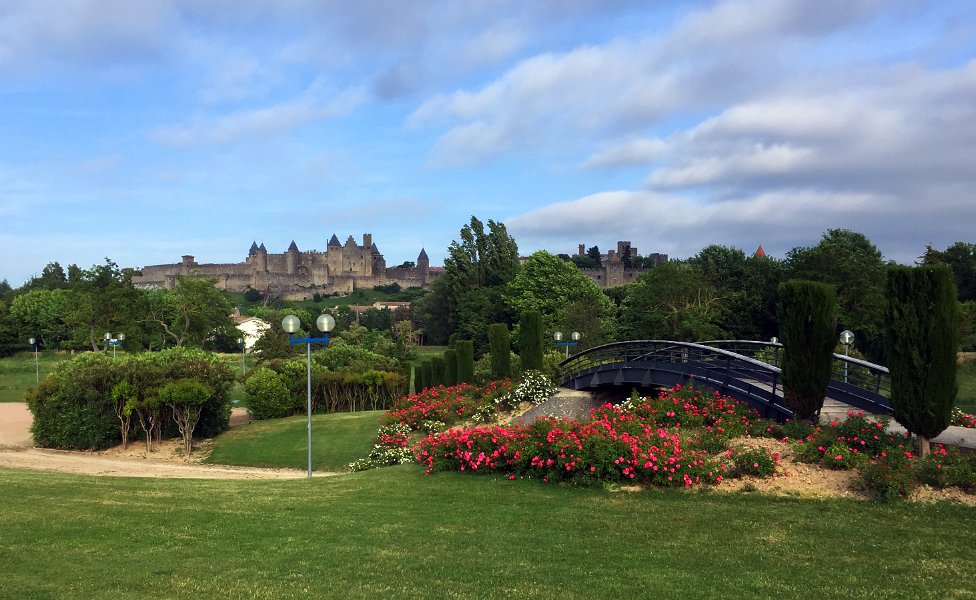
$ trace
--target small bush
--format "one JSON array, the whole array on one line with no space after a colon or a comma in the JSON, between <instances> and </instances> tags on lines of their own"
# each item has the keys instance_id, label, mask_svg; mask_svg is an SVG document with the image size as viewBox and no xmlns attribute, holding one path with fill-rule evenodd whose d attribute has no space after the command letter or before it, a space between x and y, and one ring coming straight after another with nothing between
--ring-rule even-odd
<instances>
[{"instance_id":1,"label":"small bush","mask_svg":"<svg viewBox=\"0 0 976 600\"><path fill-rule=\"evenodd\" d=\"M860 477L857 483L858 488L867 493L876 501L885 503L907 498L910 496L915 485L915 476L908 462L886 457L865 463L860 470Z\"/></svg>"},{"instance_id":2,"label":"small bush","mask_svg":"<svg viewBox=\"0 0 976 600\"><path fill-rule=\"evenodd\" d=\"M941 448L933 451L932 455L918 461L915 467L916 476L919 482L940 488L957 487L968 490L976 489L976 455L964 454L958 450Z\"/></svg>"},{"instance_id":3,"label":"small bush","mask_svg":"<svg viewBox=\"0 0 976 600\"><path fill-rule=\"evenodd\" d=\"M245 391L248 411L254 419L269 419L290 416L299 408L293 400L288 388L279 374L263 366L249 376L245 383Z\"/></svg>"},{"instance_id":4,"label":"small bush","mask_svg":"<svg viewBox=\"0 0 976 600\"><path fill-rule=\"evenodd\" d=\"M736 476L747 476L770 477L775 474L779 459L778 454L770 454L768 450L760 447L758 448L740 448L732 451L732 458L734 466L733 474Z\"/></svg>"}]
</instances>

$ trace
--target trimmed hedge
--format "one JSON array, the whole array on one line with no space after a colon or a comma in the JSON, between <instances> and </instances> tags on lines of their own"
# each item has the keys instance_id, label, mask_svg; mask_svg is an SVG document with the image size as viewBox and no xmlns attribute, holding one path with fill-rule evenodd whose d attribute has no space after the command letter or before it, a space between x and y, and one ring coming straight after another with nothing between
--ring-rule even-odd
<instances>
[{"instance_id":1,"label":"trimmed hedge","mask_svg":"<svg viewBox=\"0 0 976 600\"><path fill-rule=\"evenodd\" d=\"M173 348L153 353L113 357L100 353L84 353L70 360L59 363L55 371L27 394L27 402L34 418L31 430L36 444L41 447L82 450L99 450L121 443L121 431L111 390L119 383L126 380L134 387L140 398L154 397L164 385L183 379L192 379L205 385L214 392L203 406L196 430L197 437L212 437L228 428L231 404L229 394L235 371L215 356L197 349ZM178 432L169 407L162 407L163 436L174 437Z\"/></svg>"}]
</instances>

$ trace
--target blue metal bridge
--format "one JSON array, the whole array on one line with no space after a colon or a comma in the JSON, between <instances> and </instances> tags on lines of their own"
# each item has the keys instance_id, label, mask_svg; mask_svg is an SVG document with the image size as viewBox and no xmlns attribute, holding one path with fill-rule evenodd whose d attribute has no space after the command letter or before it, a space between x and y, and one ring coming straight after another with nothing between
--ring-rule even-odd
<instances>
[{"instance_id":1,"label":"blue metal bridge","mask_svg":"<svg viewBox=\"0 0 976 600\"><path fill-rule=\"evenodd\" d=\"M780 343L733 340L709 341L697 343L656 340L635 340L607 344L588 349L565 360L560 364L563 387L576 390L597 391L608 388L666 388L691 382L713 388L723 394L747 403L764 417L781 421L792 417L792 412L784 402L779 360L783 350ZM889 371L886 367L834 353L833 373L826 393L827 399L875 414L891 414Z\"/></svg>"}]
</instances>

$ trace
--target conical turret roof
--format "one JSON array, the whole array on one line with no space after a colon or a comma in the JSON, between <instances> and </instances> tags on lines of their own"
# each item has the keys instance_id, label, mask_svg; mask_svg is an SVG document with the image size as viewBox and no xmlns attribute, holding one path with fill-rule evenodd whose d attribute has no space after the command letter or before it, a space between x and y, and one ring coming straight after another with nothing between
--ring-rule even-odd
<instances>
[{"instance_id":1,"label":"conical turret roof","mask_svg":"<svg viewBox=\"0 0 976 600\"><path fill-rule=\"evenodd\" d=\"M418 257L418 262L423 261L429 261L429 259L427 253L426 253L424 248L423 247Z\"/></svg>"},{"instance_id":2,"label":"conical turret roof","mask_svg":"<svg viewBox=\"0 0 976 600\"><path fill-rule=\"evenodd\" d=\"M249 250L249 255L253 255L258 252L258 246L256 242L257 241L252 241L252 244Z\"/></svg>"},{"instance_id":3,"label":"conical turret roof","mask_svg":"<svg viewBox=\"0 0 976 600\"><path fill-rule=\"evenodd\" d=\"M267 250L263 242L262 242L258 248L259 251L263 253L267 253Z\"/></svg>"},{"instance_id":4,"label":"conical turret roof","mask_svg":"<svg viewBox=\"0 0 976 600\"><path fill-rule=\"evenodd\" d=\"M376 244L372 243L370 250L372 254L376 255L381 254Z\"/></svg>"},{"instance_id":5,"label":"conical turret roof","mask_svg":"<svg viewBox=\"0 0 976 600\"><path fill-rule=\"evenodd\" d=\"M294 240L292 240L291 243L288 248L288 252L298 252L299 250Z\"/></svg>"},{"instance_id":6,"label":"conical turret roof","mask_svg":"<svg viewBox=\"0 0 976 600\"><path fill-rule=\"evenodd\" d=\"M334 232L331 238L328 243L328 247L341 247L341 243Z\"/></svg>"}]
</instances>

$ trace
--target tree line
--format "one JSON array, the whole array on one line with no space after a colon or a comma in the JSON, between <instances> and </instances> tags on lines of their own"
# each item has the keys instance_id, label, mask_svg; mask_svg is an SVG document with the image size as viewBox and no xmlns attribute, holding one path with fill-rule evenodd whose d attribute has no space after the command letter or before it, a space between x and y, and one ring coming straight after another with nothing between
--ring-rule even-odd
<instances>
[{"instance_id":1,"label":"tree line","mask_svg":"<svg viewBox=\"0 0 976 600\"><path fill-rule=\"evenodd\" d=\"M449 344L458 339L473 339L477 357L488 351L488 323L508 324L517 340L519 334L518 317L527 310L542 312L546 333L580 331L583 348L621 339L670 339L680 341L719 339L765 340L778 335L777 290L787 280L809 280L834 286L837 300L837 333L847 328L855 333L855 353L877 362L884 362L885 285L889 272L898 265L884 259L879 249L863 234L845 229L829 229L815 246L793 248L784 259L747 255L740 249L710 244L692 257L647 268L631 285L603 290L579 270L577 261L540 251L520 263L516 244L503 225L489 220L487 228L473 216L450 248L443 275L433 283L430 292L415 305L414 320L430 344ZM963 349L973 349L976 343L976 245L958 243L941 252L928 247L919 264L947 264L955 275L963 308L960 329Z\"/></svg>"}]
</instances>

